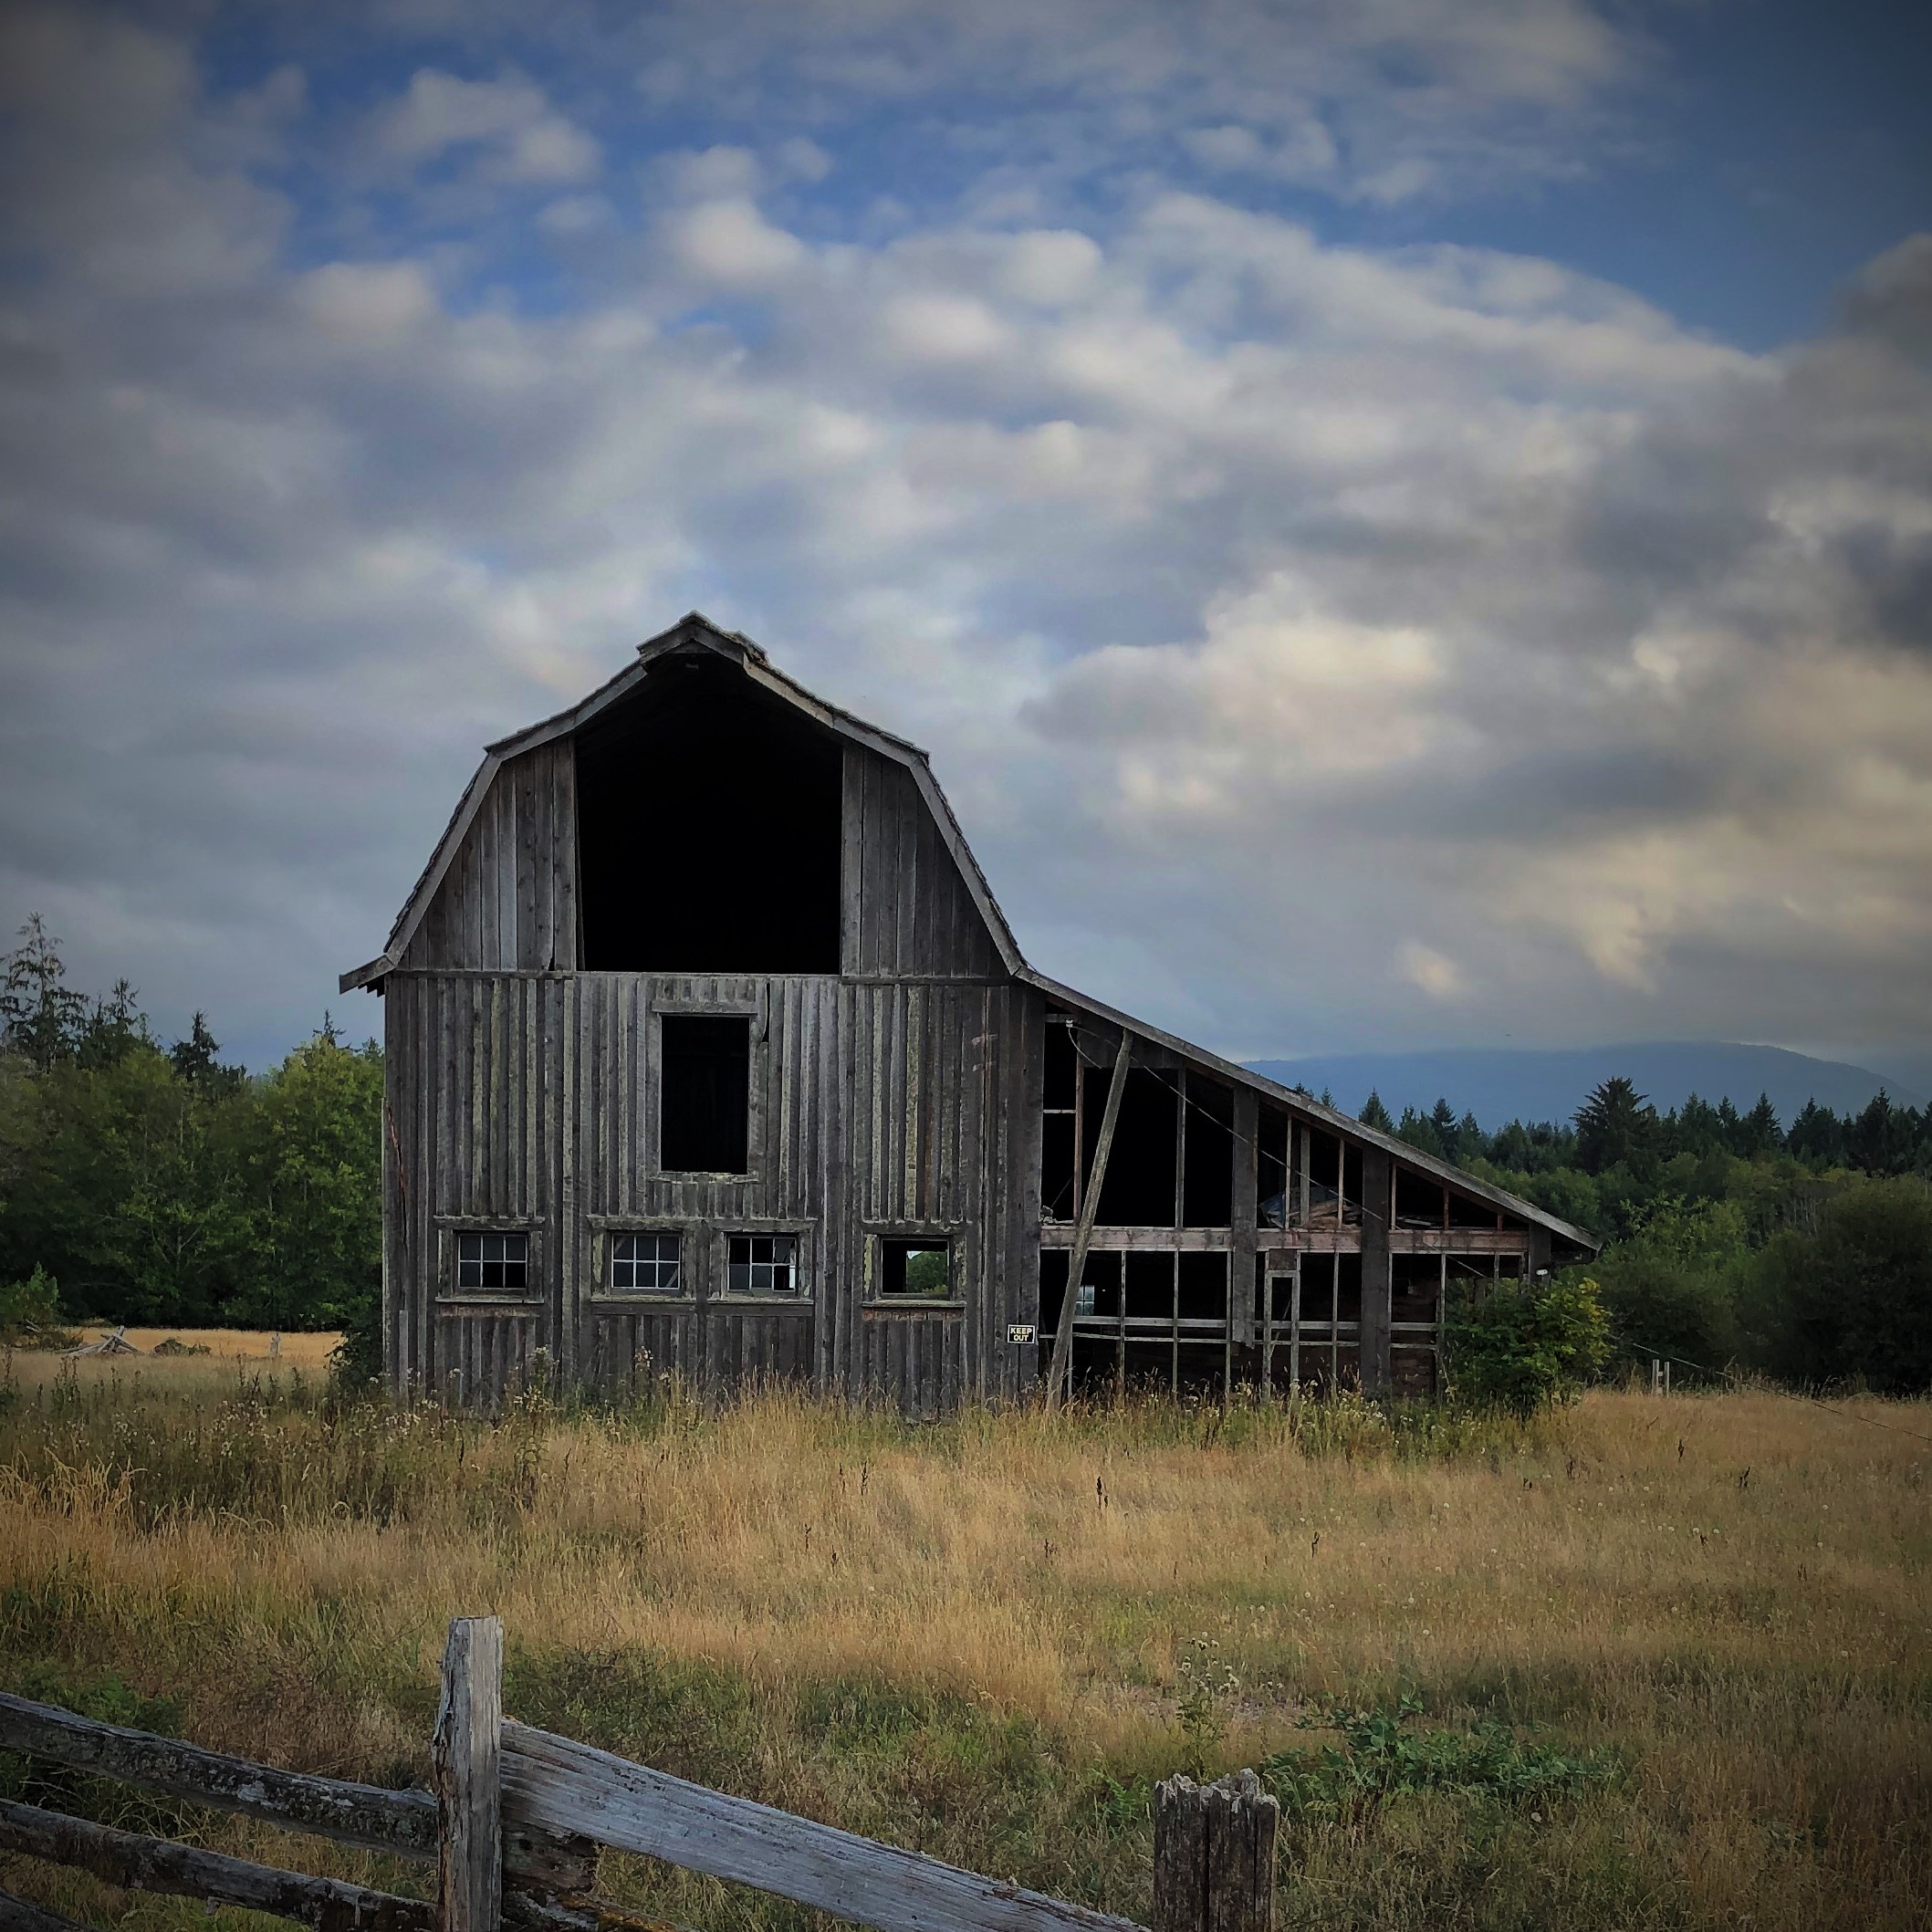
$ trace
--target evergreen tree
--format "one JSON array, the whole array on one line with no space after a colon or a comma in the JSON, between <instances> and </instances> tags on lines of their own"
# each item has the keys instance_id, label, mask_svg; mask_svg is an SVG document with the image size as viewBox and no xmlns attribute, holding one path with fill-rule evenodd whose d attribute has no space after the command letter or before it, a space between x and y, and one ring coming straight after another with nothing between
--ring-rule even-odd
<instances>
[{"instance_id":1,"label":"evergreen tree","mask_svg":"<svg viewBox=\"0 0 1932 1932\"><path fill-rule=\"evenodd\" d=\"M1745 1159L1755 1159L1773 1154L1782 1149L1785 1138L1781 1122L1768 1094L1761 1091L1757 1103L1742 1119L1739 1152Z\"/></svg>"},{"instance_id":2,"label":"evergreen tree","mask_svg":"<svg viewBox=\"0 0 1932 1932\"><path fill-rule=\"evenodd\" d=\"M1394 1123L1378 1092L1373 1088L1357 1117L1363 1125L1388 1133L1394 1131Z\"/></svg>"},{"instance_id":3,"label":"evergreen tree","mask_svg":"<svg viewBox=\"0 0 1932 1932\"><path fill-rule=\"evenodd\" d=\"M1578 1161L1587 1173L1601 1174L1607 1168L1623 1164L1638 1173L1647 1166L1655 1151L1659 1123L1654 1110L1627 1077L1613 1076L1596 1086L1576 1115Z\"/></svg>"},{"instance_id":4,"label":"evergreen tree","mask_svg":"<svg viewBox=\"0 0 1932 1932\"><path fill-rule=\"evenodd\" d=\"M6 1046L25 1055L35 1070L43 1071L72 1055L88 1017L88 1003L82 995L68 987L57 940L47 932L42 916L37 913L18 930L21 945L7 956L0 986L0 1022Z\"/></svg>"},{"instance_id":5,"label":"evergreen tree","mask_svg":"<svg viewBox=\"0 0 1932 1932\"><path fill-rule=\"evenodd\" d=\"M1453 1162L1460 1159L1458 1128L1454 1110L1446 1097L1438 1097L1429 1118L1436 1140L1446 1158Z\"/></svg>"}]
</instances>

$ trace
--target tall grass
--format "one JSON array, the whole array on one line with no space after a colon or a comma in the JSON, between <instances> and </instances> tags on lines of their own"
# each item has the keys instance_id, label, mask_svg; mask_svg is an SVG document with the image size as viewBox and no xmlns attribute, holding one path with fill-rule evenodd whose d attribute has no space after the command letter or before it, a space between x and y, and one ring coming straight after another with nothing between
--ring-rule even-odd
<instances>
[{"instance_id":1,"label":"tall grass","mask_svg":"<svg viewBox=\"0 0 1932 1932\"><path fill-rule=\"evenodd\" d=\"M1146 1913L1150 1784L1168 1771L1272 1762L1290 1810L1282 1874L1287 1923L1368 1927L1920 1926L1932 1888L1932 1610L1927 1444L1763 1392L1669 1399L1605 1392L1528 1429L1354 1403L1222 1409L1159 1400L1060 1415L967 1414L935 1426L773 1391L713 1414L667 1393L634 1410L563 1413L532 1400L496 1422L334 1402L322 1384L191 1360L127 1368L16 1358L0 1394L0 1676L87 1695L170 1698L186 1736L298 1766L382 1780L421 1776L444 1619L490 1609L506 1619L515 1714L691 1776L1133 1916ZM771 1901L619 1862L619 1893L705 1927L801 1924ZM1854 1411L1932 1435L1927 1406L1858 1403ZM1356 1735L1386 1744L1373 1765L1348 1756ZM1373 1801L1315 1801L1355 1781Z\"/></svg>"}]
</instances>

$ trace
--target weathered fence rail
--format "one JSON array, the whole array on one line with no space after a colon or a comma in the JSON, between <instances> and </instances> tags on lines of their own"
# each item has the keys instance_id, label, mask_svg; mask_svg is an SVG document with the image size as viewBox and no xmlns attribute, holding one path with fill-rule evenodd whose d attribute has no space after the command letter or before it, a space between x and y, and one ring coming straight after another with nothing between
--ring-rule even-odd
<instances>
[{"instance_id":1,"label":"weathered fence rail","mask_svg":"<svg viewBox=\"0 0 1932 1932\"><path fill-rule=\"evenodd\" d=\"M887 1932L1142 1932L1133 1923L694 1783L504 1718L501 1707L502 1629L495 1617L452 1623L433 1750L433 1791L397 1791L286 1771L0 1694L0 1745L174 1798L266 1820L290 1831L438 1865L434 1904L267 1866L25 1805L0 1802L0 1851L79 1867L113 1885L247 1906L328 1932L499 1932L506 1923L540 1932L616 1932L631 1922L595 1897L597 1847L629 1851L752 1887ZM1180 1777L1160 1786L1155 1820L1154 1932L1272 1932L1278 1807L1249 1771L1205 1788ZM60 1916L0 1890L0 1932L77 1932Z\"/></svg>"}]
</instances>

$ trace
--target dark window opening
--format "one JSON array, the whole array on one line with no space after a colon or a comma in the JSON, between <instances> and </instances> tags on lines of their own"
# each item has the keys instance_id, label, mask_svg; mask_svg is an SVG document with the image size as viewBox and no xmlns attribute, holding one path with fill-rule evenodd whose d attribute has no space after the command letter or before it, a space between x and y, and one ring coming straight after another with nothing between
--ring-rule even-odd
<instances>
[{"instance_id":1,"label":"dark window opening","mask_svg":"<svg viewBox=\"0 0 1932 1932\"><path fill-rule=\"evenodd\" d=\"M1439 1256L1396 1256L1391 1257L1391 1319L1394 1323L1434 1322L1437 1318L1444 1266Z\"/></svg>"},{"instance_id":2,"label":"dark window opening","mask_svg":"<svg viewBox=\"0 0 1932 1932\"><path fill-rule=\"evenodd\" d=\"M1192 1227L1227 1227L1232 1218L1233 1094L1230 1087L1191 1073L1186 1083L1187 1110L1185 1156L1184 1225Z\"/></svg>"},{"instance_id":3,"label":"dark window opening","mask_svg":"<svg viewBox=\"0 0 1932 1932\"><path fill-rule=\"evenodd\" d=\"M1264 1102L1258 1108L1257 1161L1258 1190L1258 1222L1260 1227L1280 1228L1289 1226L1290 1210L1290 1132L1288 1113Z\"/></svg>"},{"instance_id":4,"label":"dark window opening","mask_svg":"<svg viewBox=\"0 0 1932 1932\"><path fill-rule=\"evenodd\" d=\"M842 741L710 653L660 659L635 692L582 729L576 743L580 879L585 969L832 974L840 970Z\"/></svg>"},{"instance_id":5,"label":"dark window opening","mask_svg":"<svg viewBox=\"0 0 1932 1932\"><path fill-rule=\"evenodd\" d=\"M1228 1258L1225 1252L1184 1252L1179 1256L1178 1277L1180 1319L1226 1321L1227 1313Z\"/></svg>"},{"instance_id":6,"label":"dark window opening","mask_svg":"<svg viewBox=\"0 0 1932 1932\"><path fill-rule=\"evenodd\" d=\"M666 1173L743 1174L748 1170L750 1024L748 1018L667 1015L661 1018L660 1168Z\"/></svg>"},{"instance_id":7,"label":"dark window opening","mask_svg":"<svg viewBox=\"0 0 1932 1932\"><path fill-rule=\"evenodd\" d=\"M1342 1192L1345 1217L1352 1222L1359 1222L1364 1204L1363 1181L1363 1150L1360 1147L1344 1145L1344 1157ZM1376 1206L1378 1216L1386 1212L1387 1202L1377 1202Z\"/></svg>"},{"instance_id":8,"label":"dark window opening","mask_svg":"<svg viewBox=\"0 0 1932 1932\"><path fill-rule=\"evenodd\" d=\"M1046 1023L1043 1078L1043 1105L1050 1110L1071 1110L1074 1104L1076 1071L1079 1062L1069 1025L1051 1018Z\"/></svg>"},{"instance_id":9,"label":"dark window opening","mask_svg":"<svg viewBox=\"0 0 1932 1932\"><path fill-rule=\"evenodd\" d=\"M1441 1229L1445 1225L1445 1190L1440 1184L1415 1174L1399 1164L1395 1170L1394 1193L1394 1215L1396 1227L1415 1229Z\"/></svg>"},{"instance_id":10,"label":"dark window opening","mask_svg":"<svg viewBox=\"0 0 1932 1932\"><path fill-rule=\"evenodd\" d=\"M1151 1070L1131 1067L1127 1076L1101 1194L1097 1221L1102 1227L1174 1227L1175 1218L1175 1138L1178 1097L1168 1081ZM1091 1176L1112 1069L1089 1068L1083 1116L1084 1171Z\"/></svg>"},{"instance_id":11,"label":"dark window opening","mask_svg":"<svg viewBox=\"0 0 1932 1932\"><path fill-rule=\"evenodd\" d=\"M943 1236L924 1238L887 1238L881 1241L881 1274L878 1290L882 1296L936 1299L947 1299L953 1294L950 1245Z\"/></svg>"},{"instance_id":12,"label":"dark window opening","mask_svg":"<svg viewBox=\"0 0 1932 1932\"><path fill-rule=\"evenodd\" d=\"M616 1235L611 1238L610 1288L615 1291L674 1294L681 1292L681 1242L676 1233L656 1232Z\"/></svg>"},{"instance_id":13,"label":"dark window opening","mask_svg":"<svg viewBox=\"0 0 1932 1932\"><path fill-rule=\"evenodd\" d=\"M1175 1307L1175 1257L1170 1253L1131 1251L1125 1255L1123 1290L1127 1318L1171 1321Z\"/></svg>"},{"instance_id":14,"label":"dark window opening","mask_svg":"<svg viewBox=\"0 0 1932 1932\"><path fill-rule=\"evenodd\" d=\"M798 1253L799 1238L791 1234L759 1235L736 1234L727 1238L728 1291L734 1294L796 1295L801 1290Z\"/></svg>"},{"instance_id":15,"label":"dark window opening","mask_svg":"<svg viewBox=\"0 0 1932 1932\"><path fill-rule=\"evenodd\" d=\"M529 1265L529 1236L521 1232L475 1232L457 1235L457 1286L460 1290L482 1293L519 1293L527 1291Z\"/></svg>"},{"instance_id":16,"label":"dark window opening","mask_svg":"<svg viewBox=\"0 0 1932 1932\"><path fill-rule=\"evenodd\" d=\"M1074 1219L1074 1119L1070 1112L1047 1113L1043 1120L1042 1146L1042 1215L1046 1220L1070 1222Z\"/></svg>"},{"instance_id":17,"label":"dark window opening","mask_svg":"<svg viewBox=\"0 0 1932 1932\"><path fill-rule=\"evenodd\" d=\"M1501 1219L1496 1208L1488 1205L1451 1191L1449 1196L1449 1224L1454 1229L1494 1229ZM1509 1225L1519 1227L1519 1222Z\"/></svg>"}]
</instances>

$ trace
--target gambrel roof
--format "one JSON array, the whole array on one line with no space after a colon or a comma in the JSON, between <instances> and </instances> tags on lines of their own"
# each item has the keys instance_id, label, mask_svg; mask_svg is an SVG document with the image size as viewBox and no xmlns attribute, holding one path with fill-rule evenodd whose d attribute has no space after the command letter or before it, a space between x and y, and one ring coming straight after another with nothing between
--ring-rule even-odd
<instances>
[{"instance_id":1,"label":"gambrel roof","mask_svg":"<svg viewBox=\"0 0 1932 1932\"><path fill-rule=\"evenodd\" d=\"M1249 1088L1350 1141L1383 1149L1413 1171L1543 1228L1567 1246L1593 1254L1601 1244L1587 1233L1532 1205L1334 1108L1054 981L1027 963L922 748L815 695L771 664L764 650L741 633L726 632L695 611L638 647L636 661L577 705L486 747L485 757L398 915L381 955L339 977L341 991L376 986L399 966L505 762L579 730L637 688L654 663L677 653L710 653L736 665L749 680L824 726L903 767L910 772L985 924L1005 971L1055 1001L1154 1044L1192 1064Z\"/></svg>"}]
</instances>

